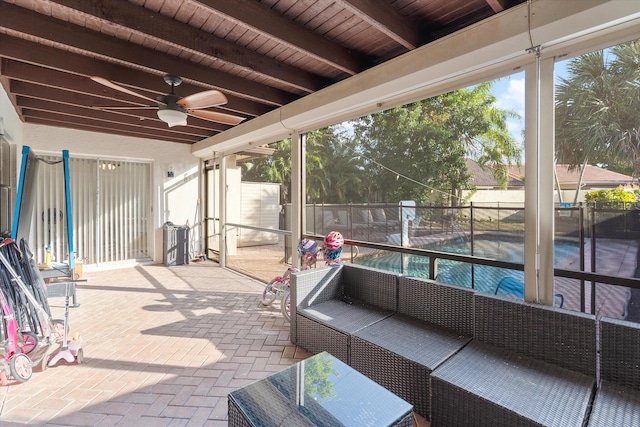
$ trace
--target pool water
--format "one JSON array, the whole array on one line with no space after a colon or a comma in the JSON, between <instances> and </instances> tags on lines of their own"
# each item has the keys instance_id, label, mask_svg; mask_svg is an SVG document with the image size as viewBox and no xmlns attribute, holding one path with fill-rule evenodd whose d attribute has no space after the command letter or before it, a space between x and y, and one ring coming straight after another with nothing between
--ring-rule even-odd
<instances>
[{"instance_id":1,"label":"pool water","mask_svg":"<svg viewBox=\"0 0 640 427\"><path fill-rule=\"evenodd\" d=\"M479 290L484 292L493 294L500 280L506 277L511 277L524 282L524 272L520 271L480 265L473 265L466 263L440 259L438 263L438 281ZM474 238L473 247L473 255L480 257L516 263L524 263L524 243L522 239L500 239L488 236ZM386 253L378 257L354 260L354 263L384 270L402 273L407 276L429 278L429 257L414 255L405 255L407 269L402 272L401 261L402 255L398 253ZM457 254L471 255L471 243L460 240L456 240L438 244L434 244L423 247L424 249ZM568 256L578 253L580 246L576 243L556 241L554 248L555 263Z\"/></svg>"}]
</instances>

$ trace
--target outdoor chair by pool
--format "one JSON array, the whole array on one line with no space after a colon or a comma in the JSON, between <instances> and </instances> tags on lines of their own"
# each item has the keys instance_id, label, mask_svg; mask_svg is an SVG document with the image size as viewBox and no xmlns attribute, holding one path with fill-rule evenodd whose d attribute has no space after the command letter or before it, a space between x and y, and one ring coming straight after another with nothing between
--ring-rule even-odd
<instances>
[{"instance_id":1,"label":"outdoor chair by pool","mask_svg":"<svg viewBox=\"0 0 640 427\"><path fill-rule=\"evenodd\" d=\"M495 295L510 297L514 297L519 299L524 300L524 283L514 278L510 277L505 277L501 279L495 291ZM562 309L564 302L564 298L562 294L557 293L554 296L554 305Z\"/></svg>"}]
</instances>

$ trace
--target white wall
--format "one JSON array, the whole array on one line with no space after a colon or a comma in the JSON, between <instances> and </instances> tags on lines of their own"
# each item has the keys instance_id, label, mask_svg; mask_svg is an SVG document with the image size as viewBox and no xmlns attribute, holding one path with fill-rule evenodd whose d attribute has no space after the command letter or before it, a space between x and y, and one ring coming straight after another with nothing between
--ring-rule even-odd
<instances>
[{"instance_id":1,"label":"white wall","mask_svg":"<svg viewBox=\"0 0 640 427\"><path fill-rule=\"evenodd\" d=\"M22 140L22 131L23 125L13 107L4 89L0 85L0 134L7 142L17 144Z\"/></svg>"},{"instance_id":2,"label":"white wall","mask_svg":"<svg viewBox=\"0 0 640 427\"><path fill-rule=\"evenodd\" d=\"M28 145L36 153L60 155L61 151L65 149L69 151L71 157L81 157L148 162L151 164L152 198L152 225L150 246L152 250L152 257L155 262L162 262L162 226L167 220L179 224L185 224L186 219L200 218L198 211L198 169L199 159L190 154L190 145L138 138L120 136L77 130L30 124L22 124L22 132L21 145ZM167 172L171 166L175 178L167 178ZM21 153L22 147L16 152Z\"/></svg>"},{"instance_id":3,"label":"white wall","mask_svg":"<svg viewBox=\"0 0 640 427\"><path fill-rule=\"evenodd\" d=\"M474 192L470 200L474 205L483 206L491 206L495 207L500 206L524 206L525 198L524 200L525 194L524 189L520 190L499 190L478 190ZM463 191L463 198L467 197L469 191Z\"/></svg>"}]
</instances>

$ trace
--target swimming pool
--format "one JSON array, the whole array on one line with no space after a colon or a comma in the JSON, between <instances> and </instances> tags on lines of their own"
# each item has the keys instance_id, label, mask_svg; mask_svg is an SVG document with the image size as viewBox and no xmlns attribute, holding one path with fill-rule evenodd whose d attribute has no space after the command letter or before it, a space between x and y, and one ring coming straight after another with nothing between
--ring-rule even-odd
<instances>
[{"instance_id":1,"label":"swimming pool","mask_svg":"<svg viewBox=\"0 0 640 427\"><path fill-rule=\"evenodd\" d=\"M482 265L474 265L450 260L439 259L437 281L477 289L483 292L494 293L497 286L501 279L508 276L524 282L524 272ZM524 241L520 239L509 238L505 239L494 236L481 236L475 238L473 244L473 255L497 260L518 263L524 263ZM401 253L386 253L376 257L353 260L354 263L393 272L401 272ZM414 255L405 255L407 267L403 274L409 276L429 278L429 257ZM458 240L429 245L422 248L442 252L471 255L471 243ZM556 240L554 248L555 263L567 256L579 253L579 245L575 243ZM475 283L472 286L472 276Z\"/></svg>"}]
</instances>

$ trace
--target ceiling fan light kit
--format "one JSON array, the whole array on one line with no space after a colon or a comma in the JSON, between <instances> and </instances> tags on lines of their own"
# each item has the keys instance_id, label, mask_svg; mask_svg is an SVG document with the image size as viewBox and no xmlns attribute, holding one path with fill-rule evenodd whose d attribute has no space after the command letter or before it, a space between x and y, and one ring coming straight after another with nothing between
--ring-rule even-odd
<instances>
[{"instance_id":1,"label":"ceiling fan light kit","mask_svg":"<svg viewBox=\"0 0 640 427\"><path fill-rule=\"evenodd\" d=\"M187 116L186 112L178 110L170 109L164 109L158 109L157 114L160 119L166 123L170 128L176 126L187 126Z\"/></svg>"}]
</instances>

